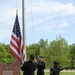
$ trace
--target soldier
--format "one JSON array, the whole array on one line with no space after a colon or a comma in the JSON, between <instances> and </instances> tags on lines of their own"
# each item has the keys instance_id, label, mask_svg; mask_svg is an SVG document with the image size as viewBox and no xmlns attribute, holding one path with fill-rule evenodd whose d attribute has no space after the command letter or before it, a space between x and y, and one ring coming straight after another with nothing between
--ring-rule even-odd
<instances>
[{"instance_id":1,"label":"soldier","mask_svg":"<svg viewBox=\"0 0 75 75\"><path fill-rule=\"evenodd\" d=\"M36 70L36 65L34 61L34 56L32 55L30 55L30 60L25 62L24 63L22 67L21 68L22 71L24 71L23 75L34 75L34 71Z\"/></svg>"},{"instance_id":2,"label":"soldier","mask_svg":"<svg viewBox=\"0 0 75 75\"><path fill-rule=\"evenodd\" d=\"M39 62L37 64L37 75L44 75L45 63L43 57L44 56L40 56L39 58Z\"/></svg>"},{"instance_id":3,"label":"soldier","mask_svg":"<svg viewBox=\"0 0 75 75\"><path fill-rule=\"evenodd\" d=\"M59 63L55 61L54 60L54 64L53 68L50 69L50 75L59 75L61 70L63 70L59 65Z\"/></svg>"}]
</instances>

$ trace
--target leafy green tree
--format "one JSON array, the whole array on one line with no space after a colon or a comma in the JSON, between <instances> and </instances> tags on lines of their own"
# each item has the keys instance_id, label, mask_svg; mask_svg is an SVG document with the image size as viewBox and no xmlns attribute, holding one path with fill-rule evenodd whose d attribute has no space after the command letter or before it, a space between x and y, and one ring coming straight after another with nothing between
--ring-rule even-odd
<instances>
[{"instance_id":1,"label":"leafy green tree","mask_svg":"<svg viewBox=\"0 0 75 75\"><path fill-rule=\"evenodd\" d=\"M26 47L26 53L27 61L32 53L33 55L34 53L34 47L32 43L31 45L27 46Z\"/></svg>"},{"instance_id":2,"label":"leafy green tree","mask_svg":"<svg viewBox=\"0 0 75 75\"><path fill-rule=\"evenodd\" d=\"M51 66L54 60L55 61L59 61L63 67L67 67L68 66L69 58L69 46L67 42L64 38L60 38L62 37L60 36L56 38L56 40L51 41L49 46L45 52L47 53L45 53L46 55L46 60L48 65L46 66ZM66 65L66 63L67 63L67 64Z\"/></svg>"},{"instance_id":3,"label":"leafy green tree","mask_svg":"<svg viewBox=\"0 0 75 75\"><path fill-rule=\"evenodd\" d=\"M75 66L75 44L71 44L73 45L69 46L66 40L60 36L59 36L57 37L55 38L57 39L50 41L52 42L48 43L48 40L40 39L40 41L38 41L38 43L28 45L27 47L26 45L26 49L27 61L32 53L33 54L34 54L37 60L39 59L37 58L41 55L44 56L44 59L46 63L47 68L50 68L53 64L53 63L55 60L60 62L63 67L65 68L69 67L67 68L71 67L74 68ZM14 59L14 55L11 54L9 49L9 45L1 44L0 42L0 60L5 63L12 63L13 62L15 58Z\"/></svg>"},{"instance_id":4,"label":"leafy green tree","mask_svg":"<svg viewBox=\"0 0 75 75\"><path fill-rule=\"evenodd\" d=\"M10 53L9 46L10 45L1 44L0 42L0 60L5 63L12 63L14 60L14 56Z\"/></svg>"},{"instance_id":5,"label":"leafy green tree","mask_svg":"<svg viewBox=\"0 0 75 75\"><path fill-rule=\"evenodd\" d=\"M44 51L46 48L48 44L48 40L44 41L45 40L41 39L40 40L38 43L34 44L30 44L30 45L26 47L27 59L29 59L29 56L32 54L34 54L36 59L38 60L38 57L41 55L45 56L44 55Z\"/></svg>"},{"instance_id":6,"label":"leafy green tree","mask_svg":"<svg viewBox=\"0 0 75 75\"><path fill-rule=\"evenodd\" d=\"M70 52L71 64L71 68L75 68L75 44L74 42L71 46L70 44Z\"/></svg>"},{"instance_id":7,"label":"leafy green tree","mask_svg":"<svg viewBox=\"0 0 75 75\"><path fill-rule=\"evenodd\" d=\"M27 59L29 59L29 57L32 53L34 55L37 60L40 53L40 49L39 44L32 44L26 47Z\"/></svg>"},{"instance_id":8,"label":"leafy green tree","mask_svg":"<svg viewBox=\"0 0 75 75\"><path fill-rule=\"evenodd\" d=\"M40 55L44 56L44 52L45 50L48 46L48 40L46 39L47 40L40 39L39 43L38 43L40 47Z\"/></svg>"},{"instance_id":9,"label":"leafy green tree","mask_svg":"<svg viewBox=\"0 0 75 75\"><path fill-rule=\"evenodd\" d=\"M45 48L48 46L48 40L46 38L46 41L42 39L41 38L38 44L40 45L40 47L44 49Z\"/></svg>"}]
</instances>

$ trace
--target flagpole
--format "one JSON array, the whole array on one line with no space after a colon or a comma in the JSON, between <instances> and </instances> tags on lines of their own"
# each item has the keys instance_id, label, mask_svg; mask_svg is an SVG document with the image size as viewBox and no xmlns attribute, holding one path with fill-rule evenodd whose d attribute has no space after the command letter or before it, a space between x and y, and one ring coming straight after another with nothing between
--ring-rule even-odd
<instances>
[{"instance_id":1,"label":"flagpole","mask_svg":"<svg viewBox=\"0 0 75 75\"><path fill-rule=\"evenodd\" d=\"M23 40L25 51L25 55L26 53L26 29L25 24L26 26L25 21L25 5L23 4L25 4L24 0L22 0L22 28L23 32L22 30L23 34ZM26 60L26 55L25 58Z\"/></svg>"}]
</instances>

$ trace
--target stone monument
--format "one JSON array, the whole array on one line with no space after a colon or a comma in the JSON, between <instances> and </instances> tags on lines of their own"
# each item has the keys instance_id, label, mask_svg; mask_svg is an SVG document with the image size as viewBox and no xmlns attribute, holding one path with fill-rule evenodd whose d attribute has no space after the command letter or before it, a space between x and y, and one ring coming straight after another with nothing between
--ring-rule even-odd
<instances>
[{"instance_id":1,"label":"stone monument","mask_svg":"<svg viewBox=\"0 0 75 75\"><path fill-rule=\"evenodd\" d=\"M0 75L20 75L20 63L16 58L13 63L9 64L5 64L0 61Z\"/></svg>"}]
</instances>

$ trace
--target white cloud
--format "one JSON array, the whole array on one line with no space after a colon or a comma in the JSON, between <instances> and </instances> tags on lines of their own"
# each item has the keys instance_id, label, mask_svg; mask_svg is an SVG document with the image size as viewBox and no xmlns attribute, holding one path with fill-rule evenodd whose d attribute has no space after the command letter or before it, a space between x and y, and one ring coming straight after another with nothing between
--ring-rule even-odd
<instances>
[{"instance_id":1,"label":"white cloud","mask_svg":"<svg viewBox=\"0 0 75 75\"><path fill-rule=\"evenodd\" d=\"M52 19L57 17L61 17L62 16L63 17L68 16L75 15L75 6L71 3L66 3L66 4L55 2L51 2L51 4L49 0L49 2L41 0L41 1L36 2L38 3L32 4L32 7L31 9L31 6L27 6L26 10L26 14L27 18L34 18L33 19L33 26L34 25L38 25L38 24L43 22L47 20L48 19ZM32 23L29 23L29 21L27 22L28 24L27 28L28 26L28 28L32 26L31 25ZM32 11L30 10L32 9ZM29 20L31 19L27 19Z\"/></svg>"},{"instance_id":2,"label":"white cloud","mask_svg":"<svg viewBox=\"0 0 75 75\"><path fill-rule=\"evenodd\" d=\"M58 15L62 15L67 16L65 15L75 14L75 6L71 3L64 4L60 3L56 3L52 2L54 3L50 2L52 3L48 2L48 4L46 1L46 3L43 1L38 2L40 3L35 4L32 6L32 10L33 14L43 14L41 13L46 14L54 15L54 14ZM29 12L30 14L31 11L31 7L27 7L27 14Z\"/></svg>"},{"instance_id":3,"label":"white cloud","mask_svg":"<svg viewBox=\"0 0 75 75\"><path fill-rule=\"evenodd\" d=\"M64 33L68 31L66 29L70 26L68 22L63 22L63 23L56 25L55 29L56 27L56 33Z\"/></svg>"},{"instance_id":4,"label":"white cloud","mask_svg":"<svg viewBox=\"0 0 75 75\"><path fill-rule=\"evenodd\" d=\"M57 26L58 29L62 29L68 27L69 25L69 23L67 22L63 22L62 24L58 25Z\"/></svg>"},{"instance_id":5,"label":"white cloud","mask_svg":"<svg viewBox=\"0 0 75 75\"><path fill-rule=\"evenodd\" d=\"M70 14L75 14L75 6L72 5L74 4L68 3L66 4L59 4L56 6L54 6L54 12L59 14L63 16L72 15Z\"/></svg>"}]
</instances>

